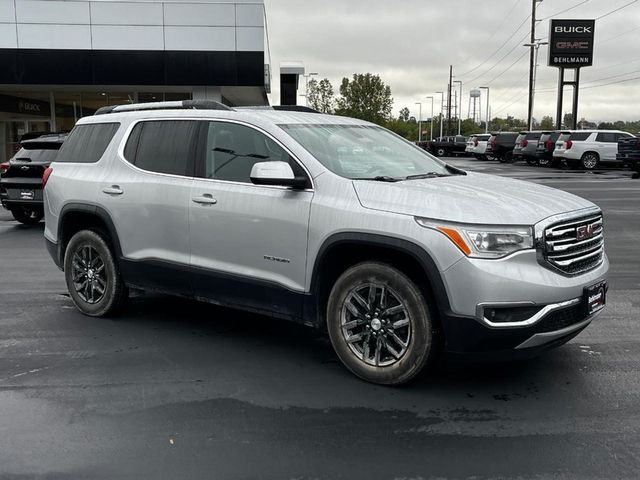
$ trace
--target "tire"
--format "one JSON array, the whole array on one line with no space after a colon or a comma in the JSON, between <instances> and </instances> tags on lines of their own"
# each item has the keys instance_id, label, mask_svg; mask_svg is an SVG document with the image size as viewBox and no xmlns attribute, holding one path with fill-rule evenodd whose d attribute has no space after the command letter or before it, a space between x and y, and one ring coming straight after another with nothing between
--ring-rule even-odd
<instances>
[{"instance_id":1,"label":"tire","mask_svg":"<svg viewBox=\"0 0 640 480\"><path fill-rule=\"evenodd\" d=\"M540 157L539 159L538 157L538 163L537 161L538 166L545 167L551 166L551 163L553 162L549 161L549 159L544 157Z\"/></svg>"},{"instance_id":2,"label":"tire","mask_svg":"<svg viewBox=\"0 0 640 480\"><path fill-rule=\"evenodd\" d=\"M83 314L94 317L102 317L114 313L127 297L127 289L122 279L112 251L104 235L90 230L82 230L75 234L69 242L65 252L64 267L66 284L71 298L75 305ZM81 284L86 284L85 288Z\"/></svg>"},{"instance_id":3,"label":"tire","mask_svg":"<svg viewBox=\"0 0 640 480\"><path fill-rule=\"evenodd\" d=\"M346 368L363 380L381 385L400 385L413 379L436 354L436 333L428 304L418 287L402 272L387 264L375 262L366 262L355 265L344 272L335 283L329 296L327 310L327 326L334 350ZM384 316L384 311L402 309ZM351 329L344 328L344 324L354 324ZM383 288L385 293L382 301Z\"/></svg>"},{"instance_id":4,"label":"tire","mask_svg":"<svg viewBox=\"0 0 640 480\"><path fill-rule=\"evenodd\" d=\"M42 219L44 215L42 210L25 207L17 207L10 210L15 220L23 224L28 225L35 225L39 223Z\"/></svg>"},{"instance_id":5,"label":"tire","mask_svg":"<svg viewBox=\"0 0 640 480\"><path fill-rule=\"evenodd\" d=\"M524 157L526 158L526 163L531 166L536 166L538 165L538 161L537 158L528 157Z\"/></svg>"},{"instance_id":6,"label":"tire","mask_svg":"<svg viewBox=\"0 0 640 480\"><path fill-rule=\"evenodd\" d=\"M594 152L587 152L582 155L580 162L583 169L590 170L595 169L598 165L600 160L598 154Z\"/></svg>"},{"instance_id":7,"label":"tire","mask_svg":"<svg viewBox=\"0 0 640 480\"><path fill-rule=\"evenodd\" d=\"M437 148L435 154L440 157L445 156L447 152L446 153L446 149L439 147L441 148Z\"/></svg>"},{"instance_id":8,"label":"tire","mask_svg":"<svg viewBox=\"0 0 640 480\"><path fill-rule=\"evenodd\" d=\"M513 163L514 161L514 156L512 151L508 151L510 152L506 152L504 156L504 162L509 163Z\"/></svg>"}]
</instances>

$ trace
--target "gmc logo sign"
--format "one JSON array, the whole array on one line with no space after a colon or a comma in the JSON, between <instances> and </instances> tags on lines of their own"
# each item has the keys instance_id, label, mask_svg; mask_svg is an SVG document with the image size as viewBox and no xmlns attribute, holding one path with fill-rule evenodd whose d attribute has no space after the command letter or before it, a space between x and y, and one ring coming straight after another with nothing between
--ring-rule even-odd
<instances>
[{"instance_id":1,"label":"gmc logo sign","mask_svg":"<svg viewBox=\"0 0 640 480\"><path fill-rule=\"evenodd\" d=\"M589 50L590 48L590 43L585 41L572 42L568 42L558 41L560 42L556 42L556 47L559 49L580 49Z\"/></svg>"},{"instance_id":2,"label":"gmc logo sign","mask_svg":"<svg viewBox=\"0 0 640 480\"><path fill-rule=\"evenodd\" d=\"M591 225L579 226L576 230L576 234L577 240L583 240L591 238L596 235L595 234L595 227L592 223Z\"/></svg>"}]
</instances>

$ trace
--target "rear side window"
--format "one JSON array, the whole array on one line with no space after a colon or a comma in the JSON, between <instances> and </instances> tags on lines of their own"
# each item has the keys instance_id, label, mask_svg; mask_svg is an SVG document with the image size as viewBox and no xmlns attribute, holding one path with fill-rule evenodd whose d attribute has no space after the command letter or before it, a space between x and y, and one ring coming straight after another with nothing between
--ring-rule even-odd
<instances>
[{"instance_id":1,"label":"rear side window","mask_svg":"<svg viewBox=\"0 0 640 480\"><path fill-rule=\"evenodd\" d=\"M574 132L576 133L571 133L570 138L573 141L584 141L588 139L591 134L590 132Z\"/></svg>"},{"instance_id":2,"label":"rear side window","mask_svg":"<svg viewBox=\"0 0 640 480\"><path fill-rule=\"evenodd\" d=\"M103 155L107 147L113 138L120 125L119 123L95 123L97 124L76 125L62 146L58 155L55 161L60 162L85 163L93 163L98 162Z\"/></svg>"},{"instance_id":3,"label":"rear side window","mask_svg":"<svg viewBox=\"0 0 640 480\"><path fill-rule=\"evenodd\" d=\"M165 121L144 121L137 124L132 131L125 147L124 154L126 159L139 168L152 172L186 176L192 176L195 154L198 143L198 133L202 122L187 120L169 120Z\"/></svg>"},{"instance_id":4,"label":"rear side window","mask_svg":"<svg viewBox=\"0 0 640 480\"><path fill-rule=\"evenodd\" d=\"M617 135L614 133L598 133L596 140L596 141L600 142L604 142L611 143L617 142Z\"/></svg>"}]
</instances>

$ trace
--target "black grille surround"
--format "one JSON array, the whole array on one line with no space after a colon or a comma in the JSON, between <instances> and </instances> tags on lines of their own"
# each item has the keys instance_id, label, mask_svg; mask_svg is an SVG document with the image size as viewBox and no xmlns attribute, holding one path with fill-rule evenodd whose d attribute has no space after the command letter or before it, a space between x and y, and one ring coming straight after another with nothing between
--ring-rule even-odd
<instances>
[{"instance_id":1,"label":"black grille surround","mask_svg":"<svg viewBox=\"0 0 640 480\"><path fill-rule=\"evenodd\" d=\"M566 275L573 276L589 272L602 264L604 257L604 230L602 214L599 213L556 222L544 228L542 241L538 245L543 265L553 270L561 272Z\"/></svg>"}]
</instances>

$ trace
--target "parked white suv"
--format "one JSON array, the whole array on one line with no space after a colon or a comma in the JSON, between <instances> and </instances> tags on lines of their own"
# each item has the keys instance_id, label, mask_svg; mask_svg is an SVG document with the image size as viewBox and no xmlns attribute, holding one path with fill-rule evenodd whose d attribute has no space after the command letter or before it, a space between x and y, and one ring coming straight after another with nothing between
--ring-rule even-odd
<instances>
[{"instance_id":1,"label":"parked white suv","mask_svg":"<svg viewBox=\"0 0 640 480\"><path fill-rule=\"evenodd\" d=\"M467 153L474 156L477 159L482 160L486 160L488 156L486 152L487 148L488 142L491 136L490 134L477 134L469 137L465 151Z\"/></svg>"},{"instance_id":2,"label":"parked white suv","mask_svg":"<svg viewBox=\"0 0 640 480\"><path fill-rule=\"evenodd\" d=\"M213 102L186 101L105 108L78 122L44 177L45 236L50 255L64 272L71 299L80 311L93 317L112 314L132 287L175 294L297 321L327 330L336 352L346 367L364 380L393 385L411 380L442 348L452 354L525 358L564 343L584 329L604 306L609 264L604 249L602 212L595 204L571 194L531 183L458 170L378 125L337 116L266 109L232 109Z\"/></svg>"},{"instance_id":3,"label":"parked white suv","mask_svg":"<svg viewBox=\"0 0 640 480\"><path fill-rule=\"evenodd\" d=\"M618 152L618 141L620 138L633 137L630 133L614 130L575 130L562 132L555 145L555 149L553 155L555 161L559 161L563 160L570 166L576 166L580 165L583 169L591 170L597 167L600 163L611 162L616 162L616 156Z\"/></svg>"}]
</instances>

